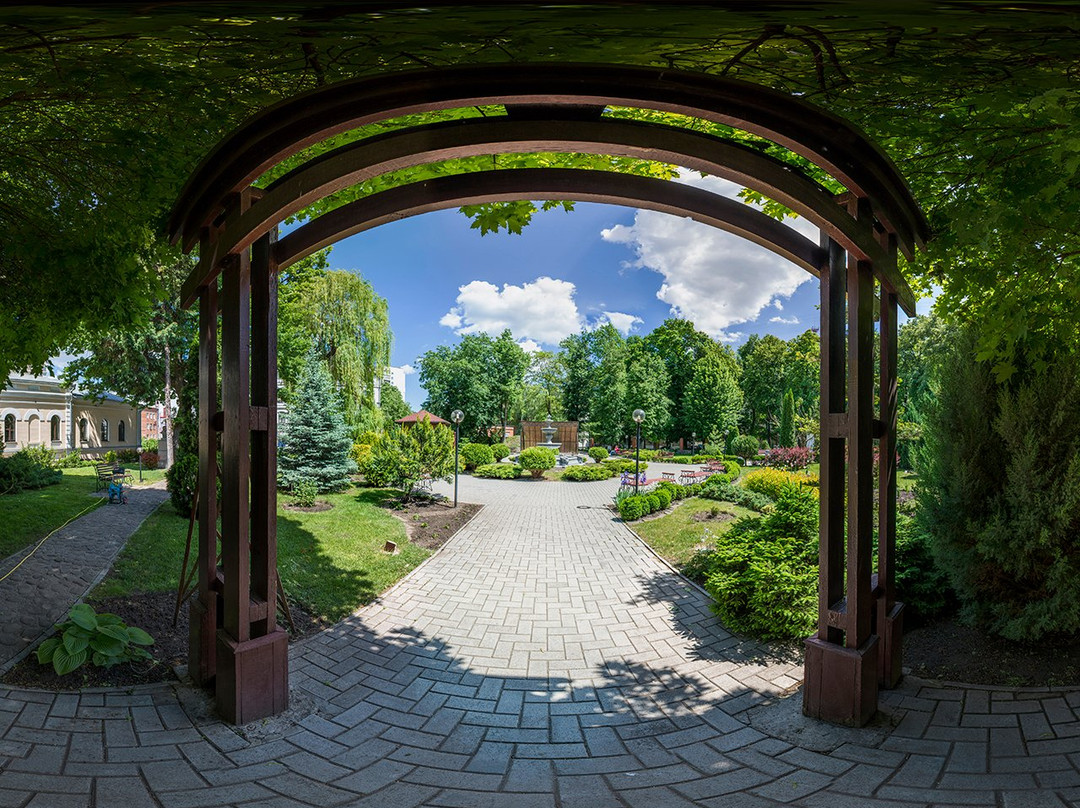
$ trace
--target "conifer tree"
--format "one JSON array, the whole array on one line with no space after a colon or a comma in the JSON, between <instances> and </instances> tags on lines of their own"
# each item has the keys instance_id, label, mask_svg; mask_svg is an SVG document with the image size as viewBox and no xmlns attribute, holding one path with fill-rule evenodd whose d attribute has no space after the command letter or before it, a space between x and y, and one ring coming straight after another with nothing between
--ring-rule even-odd
<instances>
[{"instance_id":1,"label":"conifer tree","mask_svg":"<svg viewBox=\"0 0 1080 808\"><path fill-rule=\"evenodd\" d=\"M300 479L312 479L320 493L339 490L347 486L354 465L349 456L351 445L351 432L345 421L340 397L334 388L327 366L313 353L309 353L282 431L282 442L278 462L280 484L291 489Z\"/></svg>"},{"instance_id":2,"label":"conifer tree","mask_svg":"<svg viewBox=\"0 0 1080 808\"><path fill-rule=\"evenodd\" d=\"M789 387L785 392L782 401L779 435L780 446L786 448L794 447L795 443L795 412L794 395L792 390Z\"/></svg>"}]
</instances>

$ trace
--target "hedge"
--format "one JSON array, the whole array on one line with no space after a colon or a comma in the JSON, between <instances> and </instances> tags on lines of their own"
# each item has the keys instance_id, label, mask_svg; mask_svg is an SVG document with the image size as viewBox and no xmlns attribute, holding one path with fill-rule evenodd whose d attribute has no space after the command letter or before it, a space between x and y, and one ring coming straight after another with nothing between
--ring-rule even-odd
<instances>
[{"instance_id":1,"label":"hedge","mask_svg":"<svg viewBox=\"0 0 1080 808\"><path fill-rule=\"evenodd\" d=\"M575 465L567 467L560 477L561 480L572 481L596 481L609 479L616 473L604 464L591 464L589 465Z\"/></svg>"},{"instance_id":2,"label":"hedge","mask_svg":"<svg viewBox=\"0 0 1080 808\"><path fill-rule=\"evenodd\" d=\"M519 464L501 463L492 463L479 466L475 469L474 476L478 477L494 479L515 479L521 475L523 469Z\"/></svg>"}]
</instances>

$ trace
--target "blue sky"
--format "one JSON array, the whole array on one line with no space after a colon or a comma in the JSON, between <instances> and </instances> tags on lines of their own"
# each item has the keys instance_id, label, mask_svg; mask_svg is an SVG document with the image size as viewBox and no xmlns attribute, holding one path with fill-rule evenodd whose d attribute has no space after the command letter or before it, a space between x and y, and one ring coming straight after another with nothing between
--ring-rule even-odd
<instances>
[{"instance_id":1,"label":"blue sky","mask_svg":"<svg viewBox=\"0 0 1080 808\"><path fill-rule=\"evenodd\" d=\"M565 334L609 321L625 333L646 334L674 313L685 317L716 338L736 346L752 333L771 333L786 339L816 325L817 281L812 276L762 248L719 230L669 215L614 206L578 202L573 212L540 212L520 236L503 233L481 236L457 210L432 213L387 224L338 243L330 255L331 267L359 271L388 302L394 338L392 364L415 366L418 356L438 345L455 343L461 333L483 330L493 334L509 326L519 340L551 350ZM425 397L414 373L407 377L407 401L416 408ZM791 224L816 241L816 229L797 219ZM690 182L723 184L727 194L738 189L721 180L694 180Z\"/></svg>"}]
</instances>

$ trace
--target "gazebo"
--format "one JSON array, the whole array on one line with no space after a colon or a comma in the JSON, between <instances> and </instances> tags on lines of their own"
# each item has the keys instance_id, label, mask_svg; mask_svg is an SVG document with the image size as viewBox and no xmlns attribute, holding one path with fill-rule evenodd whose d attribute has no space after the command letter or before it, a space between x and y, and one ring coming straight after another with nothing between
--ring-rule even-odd
<instances>
[{"instance_id":1,"label":"gazebo","mask_svg":"<svg viewBox=\"0 0 1080 808\"><path fill-rule=\"evenodd\" d=\"M397 420L396 418L395 423L400 424L404 427L409 427L421 420L428 420L432 426L439 425L443 425L450 426L450 422L424 410L423 409Z\"/></svg>"}]
</instances>

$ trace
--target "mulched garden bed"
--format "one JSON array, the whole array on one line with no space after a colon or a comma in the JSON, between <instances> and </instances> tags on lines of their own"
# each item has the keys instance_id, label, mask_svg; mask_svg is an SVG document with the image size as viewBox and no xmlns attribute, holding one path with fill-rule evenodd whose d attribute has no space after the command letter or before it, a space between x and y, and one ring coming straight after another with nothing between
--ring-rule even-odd
<instances>
[{"instance_id":1,"label":"mulched garden bed","mask_svg":"<svg viewBox=\"0 0 1080 808\"><path fill-rule=\"evenodd\" d=\"M410 541L417 546L433 550L438 549L477 514L483 506L477 504L461 503L455 509L448 500L426 498L416 499L406 504L399 503L396 499L389 498L380 504L404 522Z\"/></svg>"},{"instance_id":2,"label":"mulched garden bed","mask_svg":"<svg viewBox=\"0 0 1080 808\"><path fill-rule=\"evenodd\" d=\"M119 665L107 670L88 665L66 677L57 677L51 665L40 665L33 652L9 671L0 681L6 685L57 690L75 690L98 687L127 687L176 680L173 665L186 665L188 649L188 605L182 606L175 628L172 624L176 593L140 593L118 598L110 598L89 602L97 611L117 614L126 624L145 629L156 641L149 649L156 662L136 665ZM481 505L460 503L456 509L442 501L424 499L402 506L391 497L381 505L403 521L410 539L415 545L434 550L440 547L481 509ZM298 604L289 600L296 631L290 633L290 643L325 629L328 625L311 616ZM288 631L288 623L279 615L279 624Z\"/></svg>"},{"instance_id":3,"label":"mulched garden bed","mask_svg":"<svg viewBox=\"0 0 1080 808\"><path fill-rule=\"evenodd\" d=\"M955 617L949 617L906 632L904 640L904 664L913 674L922 678L1007 687L1080 686L1080 637L1056 638L1040 643L1021 643L1008 641L963 624Z\"/></svg>"},{"instance_id":4,"label":"mulched garden bed","mask_svg":"<svg viewBox=\"0 0 1080 808\"><path fill-rule=\"evenodd\" d=\"M188 649L188 603L182 607L174 628L175 593L139 593L122 597L88 601L97 611L117 614L126 624L145 629L156 641L148 649L155 658L154 662L115 666L108 669L87 665L70 675L63 677L57 676L52 666L39 664L33 652L8 672L2 679L3 684L57 690L73 690L98 687L127 687L176 680L173 664L186 665ZM325 625L311 616L298 604L289 602L296 631L290 633L290 643L324 629ZM280 625L288 631L290 627L279 614Z\"/></svg>"}]
</instances>

